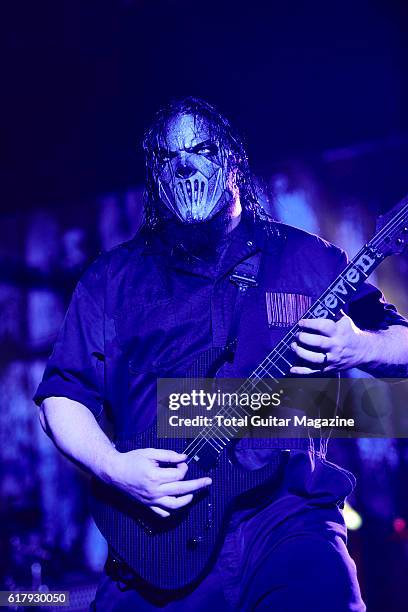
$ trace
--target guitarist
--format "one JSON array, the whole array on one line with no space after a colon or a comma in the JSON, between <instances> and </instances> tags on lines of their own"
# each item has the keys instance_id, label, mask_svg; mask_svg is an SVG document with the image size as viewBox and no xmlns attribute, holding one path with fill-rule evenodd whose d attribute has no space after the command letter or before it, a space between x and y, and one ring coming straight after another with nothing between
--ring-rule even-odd
<instances>
[{"instance_id":1,"label":"guitarist","mask_svg":"<svg viewBox=\"0 0 408 612\"><path fill-rule=\"evenodd\" d=\"M246 377L345 266L345 253L314 235L271 221L259 205L244 146L226 119L210 105L193 97L174 102L159 112L144 139L147 172L144 225L134 239L100 256L87 270L78 284L34 401L39 405L42 427L64 454L101 479L134 497L165 519L176 509L188 505L197 491L212 484L208 476L190 480L184 454L152 448L119 453L101 428L107 419L116 437L142 432L155 418L155 385L157 377L188 371L192 364L203 364L218 349L222 352L229 338L238 289L229 279L237 264L261 253L256 287L249 289L241 314L235 353L224 366L223 375ZM356 568L346 549L346 530L340 508L356 482L352 474L324 459L324 448L316 448L309 440L304 448L281 451L273 440L241 440L236 449L237 458L248 470L275 460L277 473L275 491L269 491L268 504L235 509L222 547L214 567L194 591L166 598L150 589L141 589L130 579L128 570L108 556L106 571L91 608L108 611L165 609L169 611L213 610L365 611L356 575ZM303 320L301 332L293 348L300 360L290 371L295 374L332 373L357 367L375 375L406 376L408 357L408 323L383 297L380 291L367 283L359 290L339 321Z\"/></svg>"}]
</instances>

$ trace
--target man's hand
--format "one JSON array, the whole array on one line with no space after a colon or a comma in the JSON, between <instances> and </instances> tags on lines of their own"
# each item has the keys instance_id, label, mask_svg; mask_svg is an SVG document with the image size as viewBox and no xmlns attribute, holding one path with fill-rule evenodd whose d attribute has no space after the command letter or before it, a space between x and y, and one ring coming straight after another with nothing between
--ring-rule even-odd
<instances>
[{"instance_id":1,"label":"man's hand","mask_svg":"<svg viewBox=\"0 0 408 612\"><path fill-rule=\"evenodd\" d=\"M162 517L167 517L171 514L168 510L178 509L193 501L193 492L210 485L212 481L207 477L191 480L183 480L187 472L188 467L185 461L188 456L169 450L148 448L135 450L123 453L113 450L107 459L106 474L104 480L116 486L146 505ZM172 463L174 467L160 467L159 463Z\"/></svg>"},{"instance_id":2,"label":"man's hand","mask_svg":"<svg viewBox=\"0 0 408 612\"><path fill-rule=\"evenodd\" d=\"M348 315L344 315L336 322L325 319L301 319L298 324L303 330L297 334L297 341L292 343L291 347L302 360L309 362L311 366L295 366L289 371L294 374L306 375L321 372L336 371L356 367L364 361L364 340L366 333L359 329Z\"/></svg>"}]
</instances>

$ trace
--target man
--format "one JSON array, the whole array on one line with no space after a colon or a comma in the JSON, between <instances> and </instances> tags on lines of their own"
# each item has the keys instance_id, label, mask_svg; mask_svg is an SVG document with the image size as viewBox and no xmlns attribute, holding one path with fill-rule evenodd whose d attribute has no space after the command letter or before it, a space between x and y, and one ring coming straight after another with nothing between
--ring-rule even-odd
<instances>
[{"instance_id":1,"label":"man","mask_svg":"<svg viewBox=\"0 0 408 612\"><path fill-rule=\"evenodd\" d=\"M41 423L61 451L101 479L136 498L165 520L174 510L190 504L196 491L212 485L208 476L190 480L184 455L152 448L119 453L97 423L104 414L111 422L116 440L144 430L155 419L156 377L203 371L203 366L225 354L224 375L246 377L345 266L345 253L317 237L271 221L259 206L243 145L227 121L212 106L198 99L188 98L171 104L160 112L144 139L147 173L144 226L134 239L100 256L80 280L34 401L41 406ZM212 570L194 591L170 598L137 586L108 559L107 576L99 587L93 607L97 610L204 610L213 605L214 609L335 611L364 610L353 563L346 550L346 532L340 508L354 486L354 476L325 460L324 450L308 446L289 449L290 442L241 440L236 449L237 459L248 469L274 461L276 465L276 486L265 504L236 509L231 518L222 548ZM290 372L304 375L318 371L334 372L358 366L369 372L402 374L408 362L408 323L383 299L380 292L366 283L338 322L306 319L293 349L299 359ZM256 253L261 253L256 287L249 289L239 317L238 342L231 342L231 328L238 289L229 279L239 263L251 260Z\"/></svg>"}]
</instances>

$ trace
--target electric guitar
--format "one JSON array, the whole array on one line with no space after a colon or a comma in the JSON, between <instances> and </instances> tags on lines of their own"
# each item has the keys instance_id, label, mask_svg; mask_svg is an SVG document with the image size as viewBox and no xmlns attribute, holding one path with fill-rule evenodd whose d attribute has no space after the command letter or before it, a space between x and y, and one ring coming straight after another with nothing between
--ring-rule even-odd
<instances>
[{"instance_id":1,"label":"electric guitar","mask_svg":"<svg viewBox=\"0 0 408 612\"><path fill-rule=\"evenodd\" d=\"M168 448L188 454L188 478L193 479L206 475L212 476L212 486L197 492L189 505L172 513L169 518L162 518L146 506L117 489L93 479L91 509L97 525L105 537L114 556L128 567L136 583L142 586L148 585L158 591L179 592L193 588L208 572L222 542L222 533L234 500L248 493L253 498L258 490L276 477L276 465L269 464L259 469L247 470L234 461L232 451L235 435L223 426L219 431L213 426L211 440L203 430L194 440L164 439L157 437L157 424L133 438L116 443L117 451L126 452L140 448ZM306 312L302 318L326 318L334 320L345 304L349 302L357 289L387 256L402 253L408 245L408 195L388 213L378 219L376 233ZM247 389L254 389L260 378L281 378L288 374L296 356L291 349L291 344L300 328L296 323L246 380ZM216 438L217 444L211 442Z\"/></svg>"}]
</instances>

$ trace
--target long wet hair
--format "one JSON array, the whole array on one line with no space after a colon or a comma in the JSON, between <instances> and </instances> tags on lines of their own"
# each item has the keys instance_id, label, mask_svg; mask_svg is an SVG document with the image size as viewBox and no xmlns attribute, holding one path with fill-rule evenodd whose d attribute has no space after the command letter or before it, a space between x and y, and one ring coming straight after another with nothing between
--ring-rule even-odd
<instances>
[{"instance_id":1,"label":"long wet hair","mask_svg":"<svg viewBox=\"0 0 408 612\"><path fill-rule=\"evenodd\" d=\"M229 161L229 170L236 170L235 183L239 191L241 204L244 211L256 221L268 222L269 217L259 202L253 175L249 166L248 158L245 147L241 138L231 125L227 118L220 113L214 106L196 97L188 97L180 99L173 100L157 112L151 125L145 132L143 142L146 164L146 177L144 197L144 224L146 229L154 230L163 218L163 206L160 202L155 173L158 163L157 155L160 138L164 136L166 127L170 119L178 115L187 114L203 117L208 121L211 137L223 147L230 152Z\"/></svg>"}]
</instances>

